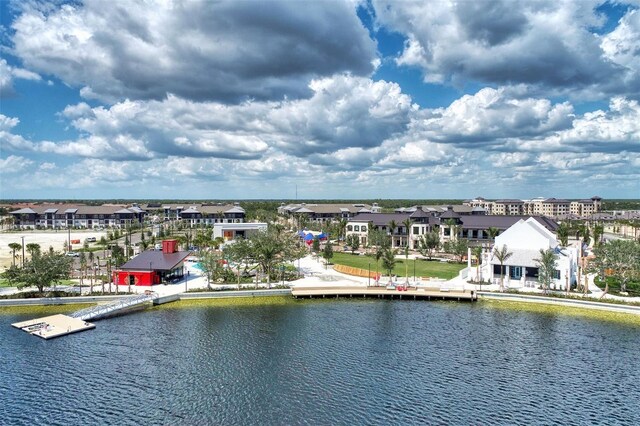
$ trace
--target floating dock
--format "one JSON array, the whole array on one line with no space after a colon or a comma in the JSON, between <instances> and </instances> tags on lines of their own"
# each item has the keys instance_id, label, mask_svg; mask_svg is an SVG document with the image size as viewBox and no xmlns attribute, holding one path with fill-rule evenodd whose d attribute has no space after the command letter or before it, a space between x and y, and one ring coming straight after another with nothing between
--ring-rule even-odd
<instances>
[{"instance_id":1,"label":"floating dock","mask_svg":"<svg viewBox=\"0 0 640 426\"><path fill-rule=\"evenodd\" d=\"M463 290L440 288L410 287L399 286L394 288L380 287L328 287L306 287L292 288L292 296L296 298L359 297L365 298L370 297L411 300L444 300L467 301L477 301L477 293L473 290Z\"/></svg>"},{"instance_id":2,"label":"floating dock","mask_svg":"<svg viewBox=\"0 0 640 426\"><path fill-rule=\"evenodd\" d=\"M178 300L178 296L168 296L161 299L156 292L147 291L143 294L124 298L105 304L92 306L67 315L60 314L31 320L12 324L13 326L22 330L28 333L45 339L49 339L95 328L94 324L87 322L89 320L96 320L126 313L134 309L141 308L148 304L160 304Z\"/></svg>"},{"instance_id":3,"label":"floating dock","mask_svg":"<svg viewBox=\"0 0 640 426\"><path fill-rule=\"evenodd\" d=\"M60 314L45 317L16 323L12 324L13 327L20 329L28 333L42 338L46 340L86 330L95 328L95 325L86 321L61 314Z\"/></svg>"}]
</instances>

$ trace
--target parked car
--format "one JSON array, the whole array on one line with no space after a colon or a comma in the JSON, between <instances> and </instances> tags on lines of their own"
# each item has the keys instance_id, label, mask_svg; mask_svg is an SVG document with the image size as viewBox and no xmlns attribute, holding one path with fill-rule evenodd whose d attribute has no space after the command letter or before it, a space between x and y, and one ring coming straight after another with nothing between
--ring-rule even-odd
<instances>
[{"instance_id":1,"label":"parked car","mask_svg":"<svg viewBox=\"0 0 640 426\"><path fill-rule=\"evenodd\" d=\"M90 243L92 242L96 242L96 237L89 237L85 239L87 240L86 241Z\"/></svg>"},{"instance_id":2,"label":"parked car","mask_svg":"<svg viewBox=\"0 0 640 426\"><path fill-rule=\"evenodd\" d=\"M77 252L75 252L69 251L71 252L67 252L66 255L72 257L78 257L81 255Z\"/></svg>"}]
</instances>

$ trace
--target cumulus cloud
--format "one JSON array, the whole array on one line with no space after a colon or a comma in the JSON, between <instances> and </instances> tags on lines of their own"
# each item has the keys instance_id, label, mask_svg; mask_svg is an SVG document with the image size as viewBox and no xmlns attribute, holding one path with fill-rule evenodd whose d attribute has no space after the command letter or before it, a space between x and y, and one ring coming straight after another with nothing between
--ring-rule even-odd
<instances>
[{"instance_id":1,"label":"cumulus cloud","mask_svg":"<svg viewBox=\"0 0 640 426\"><path fill-rule=\"evenodd\" d=\"M449 107L421 111L421 119L416 119L412 126L413 130L422 134L429 140L455 144L460 146L473 147L481 144L502 145L507 138L541 138L551 133L570 128L574 117L573 106L568 102L554 104L547 99L520 97L519 91L512 88L485 88L472 95L465 95L455 101Z\"/></svg>"},{"instance_id":2,"label":"cumulus cloud","mask_svg":"<svg viewBox=\"0 0 640 426\"><path fill-rule=\"evenodd\" d=\"M567 152L618 153L622 151L640 152L640 106L638 101L617 97L612 99L607 112L600 110L587 113L573 120L570 128L555 133L539 140L525 140L514 142L523 149L539 151Z\"/></svg>"},{"instance_id":3,"label":"cumulus cloud","mask_svg":"<svg viewBox=\"0 0 640 426\"><path fill-rule=\"evenodd\" d=\"M356 75L368 75L373 72L376 59L376 46L357 16L355 4L338 0L301 3L286 1L254 2L164 1L156 0L144 2L114 2L105 7L104 1L88 0L83 2L53 7L48 3L27 2L12 24L14 52L29 68L45 74L53 74L71 86L82 87L81 95L113 102L126 99L164 99L169 93L186 99L237 102L250 99L262 100L305 97L311 94L308 81L346 71Z\"/></svg>"},{"instance_id":4,"label":"cumulus cloud","mask_svg":"<svg viewBox=\"0 0 640 426\"><path fill-rule=\"evenodd\" d=\"M10 66L5 59L0 58L0 98L6 98L15 95L15 91L13 84L14 79L22 79L36 81L40 81L41 77L37 74L31 71L22 68Z\"/></svg>"},{"instance_id":5,"label":"cumulus cloud","mask_svg":"<svg viewBox=\"0 0 640 426\"><path fill-rule=\"evenodd\" d=\"M20 156L10 155L4 159L0 157L0 171L3 175L7 175L14 174L21 172L30 166L34 162L27 158Z\"/></svg>"},{"instance_id":6,"label":"cumulus cloud","mask_svg":"<svg viewBox=\"0 0 640 426\"><path fill-rule=\"evenodd\" d=\"M311 81L310 86L313 94L312 98L267 102L251 101L236 105L227 105L215 102L196 102L172 96L162 101L136 101L126 100L109 107L91 107L85 103L68 106L60 115L83 135L78 140L58 142L39 142L35 149L43 152L96 158L145 160L175 156L249 160L262 158L269 150L299 157L333 152L351 147L368 148L378 146L386 139L405 130L416 108L410 97L402 93L398 84L347 75L337 75L330 78Z\"/></svg>"},{"instance_id":7,"label":"cumulus cloud","mask_svg":"<svg viewBox=\"0 0 640 426\"><path fill-rule=\"evenodd\" d=\"M525 84L553 89L560 92L589 94L602 93L631 93L636 97L640 91L638 83L637 14L633 11L627 13L617 30L603 38L592 31L601 28L606 19L595 10L601 1L561 2L551 0L521 3L516 7L508 1L457 2L453 1L431 2L395 2L381 0L373 2L378 24L405 35L407 40L403 51L397 59L397 64L421 68L426 82L465 84L469 79L498 85Z\"/></svg>"}]
</instances>

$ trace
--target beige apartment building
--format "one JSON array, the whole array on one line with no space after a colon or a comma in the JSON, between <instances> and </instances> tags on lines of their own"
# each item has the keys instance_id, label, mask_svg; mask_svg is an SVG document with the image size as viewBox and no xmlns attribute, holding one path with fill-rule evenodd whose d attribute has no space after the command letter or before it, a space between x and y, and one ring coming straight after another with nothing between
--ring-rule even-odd
<instances>
[{"instance_id":1,"label":"beige apartment building","mask_svg":"<svg viewBox=\"0 0 640 426\"><path fill-rule=\"evenodd\" d=\"M501 199L493 201L489 201L481 197L466 201L463 204L468 206L485 208L487 214L498 215L542 215L550 217L561 217L569 215L574 215L580 217L588 216L601 211L602 205L602 198L595 196L589 199L585 199L569 201L565 199L549 198L537 198L529 200L509 199Z\"/></svg>"}]
</instances>

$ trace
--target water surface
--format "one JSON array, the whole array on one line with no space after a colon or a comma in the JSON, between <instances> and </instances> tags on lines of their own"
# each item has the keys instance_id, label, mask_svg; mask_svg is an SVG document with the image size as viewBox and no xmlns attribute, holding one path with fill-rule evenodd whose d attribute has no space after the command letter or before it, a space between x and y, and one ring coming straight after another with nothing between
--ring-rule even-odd
<instances>
[{"instance_id":1,"label":"water surface","mask_svg":"<svg viewBox=\"0 0 640 426\"><path fill-rule=\"evenodd\" d=\"M0 314L0 352L2 359L0 419L6 424L346 424L640 424L640 368L636 365L640 347L640 327L633 324L598 321L556 314L497 309L489 303L466 304L413 301L342 300L334 301L295 301L272 304L186 307L176 304L97 322L97 329L45 342L10 327L10 323L32 318L34 314L20 313Z\"/></svg>"}]
</instances>

